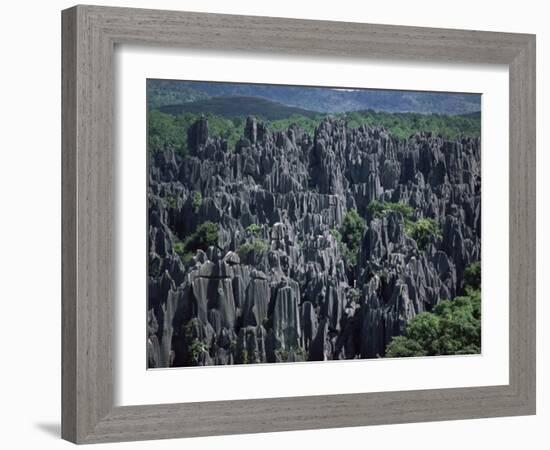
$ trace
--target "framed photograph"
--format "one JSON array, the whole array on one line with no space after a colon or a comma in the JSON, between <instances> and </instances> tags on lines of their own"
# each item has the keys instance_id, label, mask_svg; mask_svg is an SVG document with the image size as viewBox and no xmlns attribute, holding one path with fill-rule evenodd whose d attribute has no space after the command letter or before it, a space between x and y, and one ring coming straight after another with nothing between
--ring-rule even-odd
<instances>
[{"instance_id":1,"label":"framed photograph","mask_svg":"<svg viewBox=\"0 0 550 450\"><path fill-rule=\"evenodd\" d=\"M62 12L63 162L62 436L77 444L535 414L535 39L534 35L87 6L76 6Z\"/></svg>"}]
</instances>

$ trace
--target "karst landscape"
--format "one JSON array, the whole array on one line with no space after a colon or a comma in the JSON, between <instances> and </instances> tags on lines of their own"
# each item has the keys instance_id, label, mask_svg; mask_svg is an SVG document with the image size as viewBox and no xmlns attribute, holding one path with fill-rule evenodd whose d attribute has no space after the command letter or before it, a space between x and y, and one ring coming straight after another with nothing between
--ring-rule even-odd
<instances>
[{"instance_id":1,"label":"karst landscape","mask_svg":"<svg viewBox=\"0 0 550 450\"><path fill-rule=\"evenodd\" d=\"M311 110L311 104L285 104L268 97L232 96L209 96L199 89L189 97L190 90L151 82L154 104L148 104L148 280L147 355L149 368L364 359L368 358L470 354L480 352L481 161L480 116L468 103L465 113L358 110L352 112Z\"/></svg>"}]
</instances>

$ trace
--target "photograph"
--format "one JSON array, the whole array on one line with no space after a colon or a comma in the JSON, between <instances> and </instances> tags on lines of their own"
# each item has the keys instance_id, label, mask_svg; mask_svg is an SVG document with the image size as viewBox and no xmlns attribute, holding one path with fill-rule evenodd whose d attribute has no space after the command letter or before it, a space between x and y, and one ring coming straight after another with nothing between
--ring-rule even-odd
<instances>
[{"instance_id":1,"label":"photograph","mask_svg":"<svg viewBox=\"0 0 550 450\"><path fill-rule=\"evenodd\" d=\"M147 79L147 227L148 255L147 368L153 368L481 354L481 94L458 93Z\"/></svg>"},{"instance_id":2,"label":"photograph","mask_svg":"<svg viewBox=\"0 0 550 450\"><path fill-rule=\"evenodd\" d=\"M35 1L3 3L2 41L5 70L1 70L3 110L2 219L4 300L2 393L2 449L67 450L69 445L92 445L93 450L181 450L276 450L305 447L326 450L345 445L411 450L548 449L550 414L550 340L547 278L550 274L550 201L550 159L543 150L549 145L550 77L550 29L544 3L527 0L513 8L496 1L466 1L446 8L434 0L379 2L262 2L245 0L139 1L104 0L98 4Z\"/></svg>"}]
</instances>

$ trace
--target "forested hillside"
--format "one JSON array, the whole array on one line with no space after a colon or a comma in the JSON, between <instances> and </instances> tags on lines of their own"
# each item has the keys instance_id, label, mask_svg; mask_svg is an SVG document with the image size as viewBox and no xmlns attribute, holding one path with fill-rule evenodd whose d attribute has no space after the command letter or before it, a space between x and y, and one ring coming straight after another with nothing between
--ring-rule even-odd
<instances>
[{"instance_id":1,"label":"forested hillside","mask_svg":"<svg viewBox=\"0 0 550 450\"><path fill-rule=\"evenodd\" d=\"M150 149L171 148L177 153L183 156L188 150L186 130L202 116L208 119L210 136L225 139L232 150L241 135L247 115L242 115L243 111L256 111L256 115L270 131L281 131L295 125L312 136L322 119L331 115L309 113L305 115L295 113L294 108L285 108L278 104L275 110L271 102L254 102L250 107L241 105L235 110L228 100L224 99L217 110L217 114L209 112L209 102L201 102L195 107L188 108L183 105L162 109L171 113L152 110L148 116L148 145ZM479 137L481 124L479 113L451 116L432 114L404 113L387 113L371 111L350 112L331 116L345 121L347 129L355 129L363 125L374 127L382 127L395 137L401 139L407 139L418 132L428 132L446 139L457 139L463 137Z\"/></svg>"},{"instance_id":2,"label":"forested hillside","mask_svg":"<svg viewBox=\"0 0 550 450\"><path fill-rule=\"evenodd\" d=\"M335 113L370 109L374 111L432 113L454 115L480 111L480 94L369 89L335 88L300 86L270 85L262 84L189 81L148 79L148 105L153 108L169 105L173 105L216 97L257 97L290 106L322 113Z\"/></svg>"}]
</instances>

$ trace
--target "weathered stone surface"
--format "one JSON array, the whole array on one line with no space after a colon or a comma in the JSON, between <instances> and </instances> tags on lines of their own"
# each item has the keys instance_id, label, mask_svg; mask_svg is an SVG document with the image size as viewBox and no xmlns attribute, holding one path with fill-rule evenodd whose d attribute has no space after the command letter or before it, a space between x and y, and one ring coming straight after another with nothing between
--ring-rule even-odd
<instances>
[{"instance_id":1,"label":"weathered stone surface","mask_svg":"<svg viewBox=\"0 0 550 450\"><path fill-rule=\"evenodd\" d=\"M231 150L223 139L210 135L207 118L201 118L188 130L189 154L184 160L169 149L150 155L148 197L148 242L149 262L147 340L148 367L364 358L383 356L391 337L401 334L412 316L432 309L440 300L452 298L463 291L464 271L468 264L481 258L480 139L463 138L450 142L429 133L418 133L407 140L398 140L381 128L349 128L344 120L326 117L311 136L294 125L283 131L271 131L255 117L248 117L241 138ZM396 211L374 218L367 207L372 200L406 203L414 208L414 219L431 218L439 224L442 236L432 236L422 248L406 231L406 218ZM347 211L355 208L367 223L355 269L344 262L342 248L330 230L340 227ZM209 220L219 227L218 244L185 257L175 251L198 226ZM200 205L193 201L196 191L201 193Z\"/></svg>"}]
</instances>

